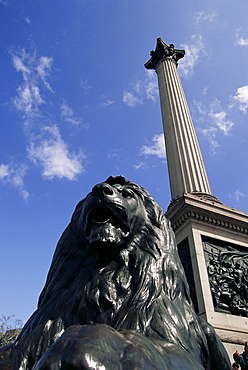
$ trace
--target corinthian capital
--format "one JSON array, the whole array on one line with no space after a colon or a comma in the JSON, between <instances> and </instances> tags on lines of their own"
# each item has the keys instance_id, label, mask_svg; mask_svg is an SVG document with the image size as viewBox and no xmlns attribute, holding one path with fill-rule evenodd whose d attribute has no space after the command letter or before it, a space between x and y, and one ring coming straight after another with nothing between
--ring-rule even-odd
<instances>
[{"instance_id":1,"label":"corinthian capital","mask_svg":"<svg viewBox=\"0 0 248 370\"><path fill-rule=\"evenodd\" d=\"M145 68L150 69L156 69L157 63L161 60L171 59L175 61L177 63L179 59L183 58L185 54L185 50L183 50L175 49L173 44L168 45L160 38L158 38L157 41L156 49L151 51L150 53L151 57L147 63L145 63Z\"/></svg>"}]
</instances>

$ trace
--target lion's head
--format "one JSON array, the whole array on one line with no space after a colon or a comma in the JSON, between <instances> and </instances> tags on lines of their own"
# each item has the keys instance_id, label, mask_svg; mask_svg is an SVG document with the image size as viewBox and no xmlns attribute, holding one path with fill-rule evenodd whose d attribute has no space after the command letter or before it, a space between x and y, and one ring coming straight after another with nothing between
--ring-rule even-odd
<instances>
[{"instance_id":1,"label":"lion's head","mask_svg":"<svg viewBox=\"0 0 248 370\"><path fill-rule=\"evenodd\" d=\"M18 354L15 358L16 367L22 365L24 369L30 369L34 363L61 334L65 329L75 324L83 325L97 323L106 324L117 330L130 329L150 337L177 345L191 353L203 364L206 342L190 301L188 288L178 255L174 237L169 221L165 217L163 211L145 189L121 176L108 178L105 182L96 185L88 195L76 207L70 223L62 235L58 243L48 275L47 280L39 299L38 308L26 324L15 346Z\"/></svg>"},{"instance_id":2,"label":"lion's head","mask_svg":"<svg viewBox=\"0 0 248 370\"><path fill-rule=\"evenodd\" d=\"M107 254L113 252L112 249L117 251L128 247L137 234L148 222L148 214L144 203L145 195L144 190L132 183L127 181L121 176L115 178L111 177L104 182L94 186L92 190L85 199L79 206L81 210L78 222L78 235L83 234L86 236L89 246L101 253Z\"/></svg>"}]
</instances>

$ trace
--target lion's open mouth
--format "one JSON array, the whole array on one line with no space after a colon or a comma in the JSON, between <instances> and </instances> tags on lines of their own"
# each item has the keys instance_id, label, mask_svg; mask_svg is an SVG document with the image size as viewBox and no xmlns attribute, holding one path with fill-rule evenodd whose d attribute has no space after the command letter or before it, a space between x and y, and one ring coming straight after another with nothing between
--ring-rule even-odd
<instances>
[{"instance_id":1,"label":"lion's open mouth","mask_svg":"<svg viewBox=\"0 0 248 370\"><path fill-rule=\"evenodd\" d=\"M116 213L114 209L107 209L104 207L96 207L96 209L90 211L86 218L86 229L85 233L87 238L96 241L97 239L102 242L106 241L113 242L118 242L122 239L127 237L130 232L127 221L127 217L125 213L120 211L120 208Z\"/></svg>"}]
</instances>

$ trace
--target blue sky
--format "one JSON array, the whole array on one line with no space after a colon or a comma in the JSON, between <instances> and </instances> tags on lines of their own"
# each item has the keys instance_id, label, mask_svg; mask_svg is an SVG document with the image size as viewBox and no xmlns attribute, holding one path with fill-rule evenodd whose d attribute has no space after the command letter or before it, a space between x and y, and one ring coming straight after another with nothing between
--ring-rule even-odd
<instances>
[{"instance_id":1,"label":"blue sky","mask_svg":"<svg viewBox=\"0 0 248 370\"><path fill-rule=\"evenodd\" d=\"M248 213L247 130L248 98L248 25L248 0L171 1L159 0L51 0L0 0L0 29L1 33L0 56L0 112L1 126L0 165L1 211L0 218L1 264L0 275L1 287L0 314L11 315L25 322L35 309L39 293L42 289L57 241L69 221L75 206L91 189L93 185L104 180L110 175L122 175L146 188L165 211L171 199L162 131L162 125L156 73L145 69L143 64L148 61L150 51L155 48L157 37L162 37L167 44L174 43L175 47L186 50L186 57L179 62L179 70L203 155L212 191L224 204Z\"/></svg>"}]
</instances>

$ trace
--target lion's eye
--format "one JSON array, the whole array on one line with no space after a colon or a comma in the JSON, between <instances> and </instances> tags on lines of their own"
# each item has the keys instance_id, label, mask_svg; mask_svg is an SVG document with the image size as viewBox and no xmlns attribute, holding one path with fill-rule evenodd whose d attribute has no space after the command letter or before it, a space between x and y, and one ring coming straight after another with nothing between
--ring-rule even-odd
<instances>
[{"instance_id":1,"label":"lion's eye","mask_svg":"<svg viewBox=\"0 0 248 370\"><path fill-rule=\"evenodd\" d=\"M122 191L122 195L123 197L128 199L129 198L135 197L134 196L134 194L132 190L130 189L123 189Z\"/></svg>"}]
</instances>

